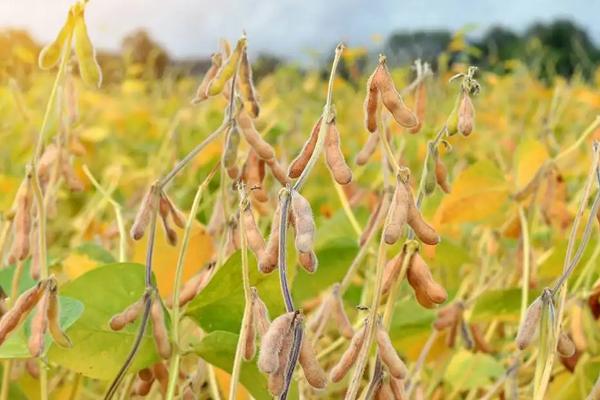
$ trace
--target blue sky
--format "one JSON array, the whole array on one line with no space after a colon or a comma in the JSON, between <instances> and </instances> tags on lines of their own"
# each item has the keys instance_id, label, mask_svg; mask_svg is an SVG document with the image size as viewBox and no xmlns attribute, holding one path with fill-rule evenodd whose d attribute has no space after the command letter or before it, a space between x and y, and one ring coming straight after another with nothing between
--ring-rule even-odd
<instances>
[{"instance_id":1,"label":"blue sky","mask_svg":"<svg viewBox=\"0 0 600 400\"><path fill-rule=\"evenodd\" d=\"M90 34L97 47L107 49L117 49L123 36L138 27L143 27L175 57L182 58L207 55L214 51L220 36L235 40L244 28L248 34L251 52L264 51L291 58L304 57L310 51L324 52L330 50L340 39L351 45L373 45L373 35L385 35L400 29L408 30L434 28L458 29L467 24L475 24L479 27L473 34L481 33L495 23L520 31L533 21L549 21L558 17L568 17L587 28L593 39L600 43L600 24L596 23L600 12L600 0L479 0L475 1L445 0L295 0L244 1L234 0L91 0L87 12ZM68 7L74 0L0 0L0 28L9 26L27 28L37 40L46 41L53 37L63 21Z\"/></svg>"}]
</instances>

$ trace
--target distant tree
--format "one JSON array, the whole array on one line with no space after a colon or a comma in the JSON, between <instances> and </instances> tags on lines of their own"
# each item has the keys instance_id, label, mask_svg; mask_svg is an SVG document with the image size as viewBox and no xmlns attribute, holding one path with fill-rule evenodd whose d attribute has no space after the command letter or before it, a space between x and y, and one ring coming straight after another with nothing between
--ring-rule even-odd
<instances>
[{"instance_id":1,"label":"distant tree","mask_svg":"<svg viewBox=\"0 0 600 400\"><path fill-rule=\"evenodd\" d=\"M162 77L169 62L169 58L165 50L159 44L155 42L145 30L138 30L125 37L122 43L122 52L126 65L137 64L144 66L143 72L150 75L148 78L158 78Z\"/></svg>"},{"instance_id":2,"label":"distant tree","mask_svg":"<svg viewBox=\"0 0 600 400\"><path fill-rule=\"evenodd\" d=\"M449 31L441 30L435 30L433 31L403 32L393 33L386 41L384 47L385 55L395 64L403 64L412 63L417 57L434 65L438 55L447 48L452 36Z\"/></svg>"}]
</instances>

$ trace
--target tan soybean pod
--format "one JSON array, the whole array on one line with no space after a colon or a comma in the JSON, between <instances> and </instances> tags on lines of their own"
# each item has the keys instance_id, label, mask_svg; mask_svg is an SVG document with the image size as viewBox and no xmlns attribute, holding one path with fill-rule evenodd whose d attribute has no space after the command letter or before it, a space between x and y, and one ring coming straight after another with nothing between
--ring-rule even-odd
<instances>
[{"instance_id":1,"label":"tan soybean pod","mask_svg":"<svg viewBox=\"0 0 600 400\"><path fill-rule=\"evenodd\" d=\"M542 312L543 302L541 295L527 308L525 316L520 326L516 339L516 344L519 350L523 350L529 346L537 331Z\"/></svg>"},{"instance_id":2,"label":"tan soybean pod","mask_svg":"<svg viewBox=\"0 0 600 400\"><path fill-rule=\"evenodd\" d=\"M228 131L224 147L222 161L223 167L226 169L231 169L236 165L238 150L240 142L240 134L238 129L237 124L233 124Z\"/></svg>"},{"instance_id":3,"label":"tan soybean pod","mask_svg":"<svg viewBox=\"0 0 600 400\"><path fill-rule=\"evenodd\" d=\"M337 183L341 185L347 185L352 179L352 171L346 162L340 147L340 136L334 120L328 126L324 143L324 148L326 160L329 169Z\"/></svg>"},{"instance_id":4,"label":"tan soybean pod","mask_svg":"<svg viewBox=\"0 0 600 400\"><path fill-rule=\"evenodd\" d=\"M377 128L377 110L379 99L379 90L376 82L377 80L376 76L380 74L381 64L379 64L369 78L367 82L367 92L364 104L365 122L365 126L368 131L372 133L376 132Z\"/></svg>"},{"instance_id":5,"label":"tan soybean pod","mask_svg":"<svg viewBox=\"0 0 600 400\"><path fill-rule=\"evenodd\" d=\"M395 400L394 394L389 383L390 382L385 381L380 384L380 385L375 394L374 400Z\"/></svg>"},{"instance_id":6,"label":"tan soybean pod","mask_svg":"<svg viewBox=\"0 0 600 400\"><path fill-rule=\"evenodd\" d=\"M404 363L398 355L392 343L388 333L380 322L379 324L378 322L376 330L376 339L379 352L379 356L384 364L386 365L391 375L392 376L398 379L404 379L407 374L407 369Z\"/></svg>"},{"instance_id":7,"label":"tan soybean pod","mask_svg":"<svg viewBox=\"0 0 600 400\"><path fill-rule=\"evenodd\" d=\"M266 162L270 169L273 176L280 182L282 186L285 186L291 182L287 175L284 169L275 157L272 158L266 161Z\"/></svg>"},{"instance_id":8,"label":"tan soybean pod","mask_svg":"<svg viewBox=\"0 0 600 400\"><path fill-rule=\"evenodd\" d=\"M135 382L133 387L132 392L135 395L141 396L145 396L149 393L152 386L155 380L154 375L150 380L138 379Z\"/></svg>"},{"instance_id":9,"label":"tan soybean pod","mask_svg":"<svg viewBox=\"0 0 600 400\"><path fill-rule=\"evenodd\" d=\"M406 185L398 178L393 198L391 203L383 233L385 243L389 244L393 244L397 242L401 235L408 218L409 207L410 199Z\"/></svg>"},{"instance_id":10,"label":"tan soybean pod","mask_svg":"<svg viewBox=\"0 0 600 400\"><path fill-rule=\"evenodd\" d=\"M427 100L427 90L425 82L421 81L418 85L415 91L415 103L414 107L416 115L418 122L416 126L409 129L409 132L414 134L419 132L422 126L425 115Z\"/></svg>"},{"instance_id":11,"label":"tan soybean pod","mask_svg":"<svg viewBox=\"0 0 600 400\"><path fill-rule=\"evenodd\" d=\"M557 346L557 350L560 356L568 358L574 355L576 351L576 348L574 343L568 335L562 332L561 332L558 339Z\"/></svg>"},{"instance_id":12,"label":"tan soybean pod","mask_svg":"<svg viewBox=\"0 0 600 400\"><path fill-rule=\"evenodd\" d=\"M436 182L445 193L450 193L451 189L450 185L449 185L447 177L448 173L446 167L438 156L436 160L435 170L435 174Z\"/></svg>"},{"instance_id":13,"label":"tan soybean pod","mask_svg":"<svg viewBox=\"0 0 600 400\"><path fill-rule=\"evenodd\" d=\"M167 390L168 385L169 373L166 366L163 362L159 362L154 364L152 368L153 368L153 373L156 379L159 383L161 387L161 391L163 398Z\"/></svg>"},{"instance_id":14,"label":"tan soybean pod","mask_svg":"<svg viewBox=\"0 0 600 400\"><path fill-rule=\"evenodd\" d=\"M185 228L186 220L184 213L176 207L172 200L168 196L165 192L161 192L160 198L161 206L162 207L166 208L166 212L172 219L176 226L180 228Z\"/></svg>"},{"instance_id":15,"label":"tan soybean pod","mask_svg":"<svg viewBox=\"0 0 600 400\"><path fill-rule=\"evenodd\" d=\"M414 254L407 272L407 278L410 284L416 292L422 291L434 304L441 304L447 300L447 293L445 289L433 279L429 268L419 253Z\"/></svg>"},{"instance_id":16,"label":"tan soybean pod","mask_svg":"<svg viewBox=\"0 0 600 400\"><path fill-rule=\"evenodd\" d=\"M311 317L306 326L312 331L319 334L328 321L333 305L334 298L332 293L328 293L321 301L321 303L315 313Z\"/></svg>"},{"instance_id":17,"label":"tan soybean pod","mask_svg":"<svg viewBox=\"0 0 600 400\"><path fill-rule=\"evenodd\" d=\"M131 239L137 240L141 239L143 236L147 227L150 223L154 214L157 210L159 199L158 193L154 185L152 185L144 197L137 213L130 231Z\"/></svg>"},{"instance_id":18,"label":"tan soybean pod","mask_svg":"<svg viewBox=\"0 0 600 400\"><path fill-rule=\"evenodd\" d=\"M74 29L74 46L79 65L79 70L81 78L87 85L100 87L102 82L102 71L96 59L95 49L94 48L89 37L84 17L84 11L82 10L75 16Z\"/></svg>"},{"instance_id":19,"label":"tan soybean pod","mask_svg":"<svg viewBox=\"0 0 600 400\"><path fill-rule=\"evenodd\" d=\"M392 115L398 124L406 128L412 128L417 126L418 120L414 113L407 107L396 89L392 78L388 70L384 59L380 64L381 69L380 69L375 81L379 90L383 104Z\"/></svg>"},{"instance_id":20,"label":"tan soybean pod","mask_svg":"<svg viewBox=\"0 0 600 400\"><path fill-rule=\"evenodd\" d=\"M218 71L222 64L222 55L219 53L215 53L211 55L211 65L205 74L200 84L197 89L195 96L190 103L194 104L198 104L208 98L207 89L210 83L215 77Z\"/></svg>"},{"instance_id":21,"label":"tan soybean pod","mask_svg":"<svg viewBox=\"0 0 600 400\"><path fill-rule=\"evenodd\" d=\"M395 400L406 400L406 398L403 380L394 378L395 377L390 377L389 383L393 393L394 397Z\"/></svg>"},{"instance_id":22,"label":"tan soybean pod","mask_svg":"<svg viewBox=\"0 0 600 400\"><path fill-rule=\"evenodd\" d=\"M250 204L242 210L242 219L244 226L248 247L252 250L258 260L260 258L265 249L265 242L259 229L256 223Z\"/></svg>"},{"instance_id":23,"label":"tan soybean pod","mask_svg":"<svg viewBox=\"0 0 600 400\"><path fill-rule=\"evenodd\" d=\"M269 328L270 324L270 319L268 314L268 310L265 304L259 296L256 287L252 287L251 289L253 311L255 324L257 329L258 334L262 337L265 335Z\"/></svg>"},{"instance_id":24,"label":"tan soybean pod","mask_svg":"<svg viewBox=\"0 0 600 400\"><path fill-rule=\"evenodd\" d=\"M366 164L371 156L376 150L379 143L379 135L369 135L367 140L361 149L356 156L355 161L357 165L362 166Z\"/></svg>"},{"instance_id":25,"label":"tan soybean pod","mask_svg":"<svg viewBox=\"0 0 600 400\"><path fill-rule=\"evenodd\" d=\"M296 234L295 243L296 248L299 252L306 253L312 252L314 242L315 230L315 225L313 217L312 209L309 202L298 191L293 190L291 194L291 208L295 223L294 225Z\"/></svg>"},{"instance_id":26,"label":"tan soybean pod","mask_svg":"<svg viewBox=\"0 0 600 400\"><path fill-rule=\"evenodd\" d=\"M293 160L288 169L288 177L294 179L298 178L304 170L315 149L317 142L321 124L322 122L322 116L315 124L312 129L311 133L309 137L305 143L299 155Z\"/></svg>"},{"instance_id":27,"label":"tan soybean pod","mask_svg":"<svg viewBox=\"0 0 600 400\"><path fill-rule=\"evenodd\" d=\"M426 244L431 245L439 244L440 238L435 229L426 223L416 205L410 188L407 184L405 184L409 199L409 206L407 218L407 222L411 227L419 239Z\"/></svg>"},{"instance_id":28,"label":"tan soybean pod","mask_svg":"<svg viewBox=\"0 0 600 400\"><path fill-rule=\"evenodd\" d=\"M163 213L163 203L161 198L159 205L159 209L160 213L159 213L162 223L167 239L170 245L175 246L177 243L177 233L174 228L170 225L169 218L170 211L166 208L166 213Z\"/></svg>"},{"instance_id":29,"label":"tan soybean pod","mask_svg":"<svg viewBox=\"0 0 600 400\"><path fill-rule=\"evenodd\" d=\"M153 330L153 335L158 354L164 359L168 359L171 354L171 346L167 329L164 317L164 312L160 298L153 299L150 316L152 320Z\"/></svg>"},{"instance_id":30,"label":"tan soybean pod","mask_svg":"<svg viewBox=\"0 0 600 400\"><path fill-rule=\"evenodd\" d=\"M283 339L278 355L278 366L277 370L269 374L268 381L268 389L273 396L278 397L283 392L285 381L285 377L290 357L293 341L293 335L290 331Z\"/></svg>"},{"instance_id":31,"label":"tan soybean pod","mask_svg":"<svg viewBox=\"0 0 600 400\"><path fill-rule=\"evenodd\" d=\"M458 118L457 129L462 135L467 136L471 134L474 127L474 123L475 111L473 104L469 95L465 92L463 95L458 111Z\"/></svg>"},{"instance_id":32,"label":"tan soybean pod","mask_svg":"<svg viewBox=\"0 0 600 400\"><path fill-rule=\"evenodd\" d=\"M261 346L257 363L258 367L262 372L270 374L278 370L280 366L280 355L284 341L284 339L290 336L291 326L296 314L296 313L292 311L281 315L272 321L267 331L263 336L261 342Z\"/></svg>"},{"instance_id":33,"label":"tan soybean pod","mask_svg":"<svg viewBox=\"0 0 600 400\"><path fill-rule=\"evenodd\" d=\"M402 251L391 259L387 261L384 269L382 289L382 294L384 295L388 293L391 288L398 277L405 254L404 251Z\"/></svg>"},{"instance_id":34,"label":"tan soybean pod","mask_svg":"<svg viewBox=\"0 0 600 400\"><path fill-rule=\"evenodd\" d=\"M48 287L49 295L49 302L47 311L48 323L48 330L52 337L53 341L61 347L68 348L72 346L72 342L60 326L60 306L57 287L55 281Z\"/></svg>"},{"instance_id":35,"label":"tan soybean pod","mask_svg":"<svg viewBox=\"0 0 600 400\"><path fill-rule=\"evenodd\" d=\"M257 118L260 112L260 108L253 82L251 66L248 59L247 49L245 46L241 55L239 74L240 72L240 77L239 84L240 92L244 100L244 108L248 110L248 112L252 118Z\"/></svg>"},{"instance_id":36,"label":"tan soybean pod","mask_svg":"<svg viewBox=\"0 0 600 400\"><path fill-rule=\"evenodd\" d=\"M279 253L279 232L281 216L281 212L279 202L273 214L270 236L266 244L265 249L259 258L258 266L261 272L265 273L269 273L277 268Z\"/></svg>"},{"instance_id":37,"label":"tan soybean pod","mask_svg":"<svg viewBox=\"0 0 600 400\"><path fill-rule=\"evenodd\" d=\"M241 37L238 41L234 50L226 61L217 72L216 75L209 84L206 93L210 96L214 96L222 92L227 82L234 74L238 66L242 51L245 49L247 41L246 37Z\"/></svg>"},{"instance_id":38,"label":"tan soybean pod","mask_svg":"<svg viewBox=\"0 0 600 400\"><path fill-rule=\"evenodd\" d=\"M60 164L61 174L67 187L73 192L81 192L84 188L83 182L81 181L74 168L67 157L63 157L60 161L61 165Z\"/></svg>"},{"instance_id":39,"label":"tan soybean pod","mask_svg":"<svg viewBox=\"0 0 600 400\"><path fill-rule=\"evenodd\" d=\"M72 34L74 23L73 13L69 10L67 19L55 39L50 43L43 47L38 56L38 66L44 70L48 70L57 65L61 57L63 49L71 44L66 42Z\"/></svg>"},{"instance_id":40,"label":"tan soybean pod","mask_svg":"<svg viewBox=\"0 0 600 400\"><path fill-rule=\"evenodd\" d=\"M36 306L44 292L47 285L47 281L39 281L36 285L21 294L17 299L11 309L8 310L0 319L0 345L4 342L7 337L27 316L32 309Z\"/></svg>"},{"instance_id":41,"label":"tan soybean pod","mask_svg":"<svg viewBox=\"0 0 600 400\"><path fill-rule=\"evenodd\" d=\"M438 313L433 325L436 330L442 330L454 324L457 320L461 318L462 308L459 304L460 303L456 303L443 308L438 312Z\"/></svg>"},{"instance_id":42,"label":"tan soybean pod","mask_svg":"<svg viewBox=\"0 0 600 400\"><path fill-rule=\"evenodd\" d=\"M47 287L36 307L34 316L31 321L31 326L30 335L28 341L28 348L32 357L36 357L40 356L44 348L44 339L48 324L48 318L47 313L50 295L48 288Z\"/></svg>"},{"instance_id":43,"label":"tan soybean pod","mask_svg":"<svg viewBox=\"0 0 600 400\"><path fill-rule=\"evenodd\" d=\"M186 304L194 298L206 285L209 281L212 271L214 268L214 264L210 264L209 266L203 269L198 273L191 278L185 283L180 291L179 302L180 307Z\"/></svg>"},{"instance_id":44,"label":"tan soybean pod","mask_svg":"<svg viewBox=\"0 0 600 400\"><path fill-rule=\"evenodd\" d=\"M242 356L244 360L249 361L253 359L256 351L255 340L256 342L256 329L254 320L253 299L251 302L245 309L244 328L243 348L242 352Z\"/></svg>"},{"instance_id":45,"label":"tan soybean pod","mask_svg":"<svg viewBox=\"0 0 600 400\"><path fill-rule=\"evenodd\" d=\"M265 141L257 130L249 114L245 109L241 109L236 117L236 120L240 130L245 139L262 160L269 160L275 157L274 149L269 143Z\"/></svg>"},{"instance_id":46,"label":"tan soybean pod","mask_svg":"<svg viewBox=\"0 0 600 400\"><path fill-rule=\"evenodd\" d=\"M351 339L354 335L354 330L350 321L345 311L344 307L343 300L340 294L340 285L336 284L333 288L332 293L333 298L331 311L337 328L341 335L349 339Z\"/></svg>"},{"instance_id":47,"label":"tan soybean pod","mask_svg":"<svg viewBox=\"0 0 600 400\"><path fill-rule=\"evenodd\" d=\"M380 216L384 216L388 213L392 198L392 195L387 194L383 193L377 206L374 212L370 215L366 225L359 239L359 245L362 246L366 243L367 239L371 234L372 230L378 228L376 224Z\"/></svg>"},{"instance_id":48,"label":"tan soybean pod","mask_svg":"<svg viewBox=\"0 0 600 400\"><path fill-rule=\"evenodd\" d=\"M339 382L348 372L356 360L364 342L367 324L365 323L362 328L355 333L348 347L336 365L332 369L330 373L330 378L332 382Z\"/></svg>"},{"instance_id":49,"label":"tan soybean pod","mask_svg":"<svg viewBox=\"0 0 600 400\"><path fill-rule=\"evenodd\" d=\"M110 328L115 331L123 329L127 324L131 323L136 320L142 311L144 306L144 302L142 298L134 303L128 306L126 309L112 317L109 323Z\"/></svg>"},{"instance_id":50,"label":"tan soybean pod","mask_svg":"<svg viewBox=\"0 0 600 400\"><path fill-rule=\"evenodd\" d=\"M29 172L20 186L16 196L15 205L15 211L13 223L13 227L14 237L8 257L8 263L14 263L19 260L24 260L29 255L30 249L30 238L33 221L32 215L33 195L32 188L31 175Z\"/></svg>"},{"instance_id":51,"label":"tan soybean pod","mask_svg":"<svg viewBox=\"0 0 600 400\"><path fill-rule=\"evenodd\" d=\"M312 250L308 252L298 252L298 259L300 266L304 268L307 272L312 273L316 272L318 265L318 261L315 253Z\"/></svg>"},{"instance_id":52,"label":"tan soybean pod","mask_svg":"<svg viewBox=\"0 0 600 400\"><path fill-rule=\"evenodd\" d=\"M327 384L327 376L325 372L318 362L314 349L306 335L304 335L301 345L299 357L299 362L302 367L304 375L308 383L315 389L324 389Z\"/></svg>"},{"instance_id":53,"label":"tan soybean pod","mask_svg":"<svg viewBox=\"0 0 600 400\"><path fill-rule=\"evenodd\" d=\"M267 191L263 188L263 183L265 175L265 161L261 159L253 149L250 149L242 170L242 179L246 184L250 191L250 196L255 200L261 202L267 202L269 198Z\"/></svg>"}]
</instances>

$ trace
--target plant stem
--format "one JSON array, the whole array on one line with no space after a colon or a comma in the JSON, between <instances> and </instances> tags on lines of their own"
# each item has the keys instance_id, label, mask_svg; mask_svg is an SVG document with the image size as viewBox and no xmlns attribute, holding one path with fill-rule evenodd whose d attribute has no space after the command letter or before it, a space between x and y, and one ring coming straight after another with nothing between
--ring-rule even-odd
<instances>
[{"instance_id":1,"label":"plant stem","mask_svg":"<svg viewBox=\"0 0 600 400\"><path fill-rule=\"evenodd\" d=\"M171 315L172 331L171 340L175 348L170 361L168 386L167 390L166 399L173 400L179 374L180 353L179 338L180 309L179 298L185 261L189 244L192 228L195 221L197 212L202 195L206 187L218 169L219 164L217 164L201 184L199 185L192 203L191 209L187 219L183 234L182 244L180 249L176 266Z\"/></svg>"},{"instance_id":2,"label":"plant stem","mask_svg":"<svg viewBox=\"0 0 600 400\"><path fill-rule=\"evenodd\" d=\"M336 182L332 182L335 188L339 199L343 209L351 225L358 237L360 237L362 230L354 214L350 205L347 197L341 185Z\"/></svg>"},{"instance_id":3,"label":"plant stem","mask_svg":"<svg viewBox=\"0 0 600 400\"><path fill-rule=\"evenodd\" d=\"M527 219L523 207L519 204L518 211L521 228L523 244L522 255L523 259L522 278L522 292L521 301L520 324L522 324L526 315L526 311L529 303L528 295L529 296L530 263L530 239Z\"/></svg>"},{"instance_id":4,"label":"plant stem","mask_svg":"<svg viewBox=\"0 0 600 400\"><path fill-rule=\"evenodd\" d=\"M419 379L421 370L429 353L439 334L438 330L432 330L432 331L419 356L409 375L406 386L406 395L409 399Z\"/></svg>"}]
</instances>

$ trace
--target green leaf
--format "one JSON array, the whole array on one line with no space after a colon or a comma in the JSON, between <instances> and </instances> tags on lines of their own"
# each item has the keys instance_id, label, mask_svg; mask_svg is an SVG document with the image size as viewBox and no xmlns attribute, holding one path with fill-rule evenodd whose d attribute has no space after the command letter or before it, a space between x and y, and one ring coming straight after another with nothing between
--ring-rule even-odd
<instances>
[{"instance_id":1,"label":"green leaf","mask_svg":"<svg viewBox=\"0 0 600 400\"><path fill-rule=\"evenodd\" d=\"M68 283L61 289L61 293L84 303L85 309L82 316L66 331L73 343L73 348L63 349L53 345L48 353L50 361L91 378L108 380L114 377L129 353L139 326L139 320L120 331L113 332L108 325L110 318L141 298L144 292L144 265L131 263L116 263L99 267L86 273L75 280ZM132 370L137 370L151 365L158 359L150 329L147 329L138 353L132 365Z\"/></svg>"},{"instance_id":2,"label":"green leaf","mask_svg":"<svg viewBox=\"0 0 600 400\"><path fill-rule=\"evenodd\" d=\"M495 319L505 322L518 322L520 317L521 298L522 292L520 288L512 288L501 290L491 290L487 291L480 296L475 304L471 315L470 322L490 322ZM531 290L529 293L529 304L539 295L539 290Z\"/></svg>"},{"instance_id":3,"label":"green leaf","mask_svg":"<svg viewBox=\"0 0 600 400\"><path fill-rule=\"evenodd\" d=\"M16 266L14 264L0 270L0 285L8 297L11 293L12 282L15 271ZM24 264L23 270L18 283L18 288L19 294L30 288L36 283L31 277L29 270L29 265L30 263L28 259Z\"/></svg>"},{"instance_id":4,"label":"green leaf","mask_svg":"<svg viewBox=\"0 0 600 400\"><path fill-rule=\"evenodd\" d=\"M459 350L452 358L445 372L444 378L446 382L456 388L469 390L485 386L490 384L504 374L505 370L502 364L491 356L483 353L472 353L466 350Z\"/></svg>"},{"instance_id":5,"label":"green leaf","mask_svg":"<svg viewBox=\"0 0 600 400\"><path fill-rule=\"evenodd\" d=\"M244 297L242 281L241 254L238 250L216 272L208 284L195 299L191 301L187 308L187 314L197 322L206 332L219 331L239 332L244 309ZM261 298L267 306L271 315L275 316L281 314L284 310L280 291L278 269L267 275L263 274L258 270L254 256L249 250L248 257L250 285L257 287ZM289 279L293 278L294 268L288 268Z\"/></svg>"},{"instance_id":6,"label":"green leaf","mask_svg":"<svg viewBox=\"0 0 600 400\"><path fill-rule=\"evenodd\" d=\"M213 331L204 337L200 343L195 347L195 351L198 355L211 364L230 373L231 373L236 348L239 336L233 333L224 331ZM240 381L256 400L262 400L273 399L267 389L267 382L266 378L258 369L254 360L247 362L243 362L240 374ZM298 398L297 389L293 383L290 392L290 399Z\"/></svg>"},{"instance_id":7,"label":"green leaf","mask_svg":"<svg viewBox=\"0 0 600 400\"><path fill-rule=\"evenodd\" d=\"M93 260L106 264L113 263L117 261L112 254L103 247L96 243L92 242L86 242L77 247L76 252L87 255L89 257Z\"/></svg>"}]
</instances>

